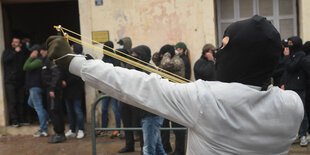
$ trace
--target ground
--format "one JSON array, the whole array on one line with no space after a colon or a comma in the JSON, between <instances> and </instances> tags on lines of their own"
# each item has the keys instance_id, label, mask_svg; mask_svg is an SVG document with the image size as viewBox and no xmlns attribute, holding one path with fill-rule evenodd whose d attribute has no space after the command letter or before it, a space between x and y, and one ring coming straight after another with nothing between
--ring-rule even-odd
<instances>
[{"instance_id":1,"label":"ground","mask_svg":"<svg viewBox=\"0 0 310 155\"><path fill-rule=\"evenodd\" d=\"M64 143L54 144L48 144L47 142L52 136L39 138L35 138L30 135L24 136L19 135L15 136L0 136L0 154L3 155L43 155L41 154L48 155L88 155L92 154L91 136L87 135L84 139L79 140L75 138L68 139ZM118 155L117 151L124 146L124 140L119 138L111 139L108 137L98 137L97 142L97 155ZM307 147L301 147L297 144L293 144L290 150L289 155L310 155L310 145ZM136 151L132 153L127 153L122 155L140 155L140 150L138 142L136 142Z\"/></svg>"}]
</instances>

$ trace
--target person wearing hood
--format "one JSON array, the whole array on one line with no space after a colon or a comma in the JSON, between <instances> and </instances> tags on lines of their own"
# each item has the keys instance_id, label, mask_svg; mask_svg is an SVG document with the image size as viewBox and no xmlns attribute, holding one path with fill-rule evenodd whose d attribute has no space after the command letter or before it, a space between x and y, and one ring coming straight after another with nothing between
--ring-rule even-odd
<instances>
[{"instance_id":1,"label":"person wearing hood","mask_svg":"<svg viewBox=\"0 0 310 155\"><path fill-rule=\"evenodd\" d=\"M173 46L167 44L162 47L161 48L159 52L154 53L152 59L155 64L161 68L175 74L184 78L185 76L185 67L184 62L180 57L179 55L175 53L175 50ZM174 130L175 138L175 147L174 154L177 155L181 155L185 154L185 137L186 131L182 130ZM164 148L167 154L168 153L172 151L172 150L170 142L170 131L166 130L161 132L162 141ZM169 127L169 122L171 122L167 119L165 119L163 123L163 127ZM172 126L175 127L185 127L173 121L172 122Z\"/></svg>"},{"instance_id":2,"label":"person wearing hood","mask_svg":"<svg viewBox=\"0 0 310 155\"><path fill-rule=\"evenodd\" d=\"M143 155L164 155L166 154L162 144L160 133L160 128L163 123L163 118L161 117L146 111L139 109L139 115L141 119L141 123L143 135L143 147L142 149ZM144 62L149 63L151 58L151 51L149 47L144 45L141 45L131 49L131 55L136 58L143 61ZM142 71L144 71L139 68L135 67L136 70Z\"/></svg>"},{"instance_id":3,"label":"person wearing hood","mask_svg":"<svg viewBox=\"0 0 310 155\"><path fill-rule=\"evenodd\" d=\"M188 51L186 44L184 42L180 42L175 45L176 52L178 52L178 54L183 61L185 66L185 78L189 80L190 80L191 74L191 66L189 54L189 49Z\"/></svg>"},{"instance_id":4,"label":"person wearing hood","mask_svg":"<svg viewBox=\"0 0 310 155\"><path fill-rule=\"evenodd\" d=\"M205 44L202 50L202 54L200 58L200 59L197 60L194 65L194 72L195 78L196 80L200 79L208 81L214 81L215 79L215 60L213 54L214 56L215 47L211 44Z\"/></svg>"},{"instance_id":5,"label":"person wearing hood","mask_svg":"<svg viewBox=\"0 0 310 155\"><path fill-rule=\"evenodd\" d=\"M303 58L305 55L304 51L302 51L302 40L299 36L296 36L288 38L289 52L290 50L285 68L285 70L281 78L281 89L290 90L295 91L300 97L303 103L305 104L306 90L306 76L304 71L302 68L302 62ZM308 145L307 134L308 126L307 121L308 123L306 112L305 113L304 118L301 124L300 129L300 146L306 146Z\"/></svg>"},{"instance_id":6,"label":"person wearing hood","mask_svg":"<svg viewBox=\"0 0 310 155\"><path fill-rule=\"evenodd\" d=\"M223 45L216 56L216 78L220 81L207 81L199 80L189 83L175 83L161 77L157 74L148 74L135 70L130 70L113 66L100 60L87 60L83 58L66 55L72 52L64 37L56 36L50 36L47 41L49 49L49 59L54 60L61 57L56 63L78 76L94 88L101 90L109 95L127 103L181 124L188 128L187 155L214 154L275 154L279 155L288 154L291 145L298 135L299 126L304 116L303 103L296 92L289 90L283 90L270 84L272 75L282 51L280 35L274 26L266 18L256 15L251 18L232 23L226 30L222 41Z\"/></svg>"},{"instance_id":7,"label":"person wearing hood","mask_svg":"<svg viewBox=\"0 0 310 155\"><path fill-rule=\"evenodd\" d=\"M69 125L70 123L69 130L65 134L66 137L75 137L78 139L84 138L84 115L82 109L82 103L84 92L84 83L81 78L72 74L67 71L65 72L64 73L64 78L62 82L62 85L64 89L64 95L66 108L69 120ZM83 48L80 44L74 43L71 47L75 54L83 54ZM78 132L76 132L76 123L78 126Z\"/></svg>"},{"instance_id":8,"label":"person wearing hood","mask_svg":"<svg viewBox=\"0 0 310 155\"><path fill-rule=\"evenodd\" d=\"M120 53L120 52L124 53L128 55L130 55L130 50L132 47L132 41L130 37L125 37L121 39L117 42L117 43L119 47L118 48L117 50L120 51L115 53L123 57L127 57L128 59L128 57ZM121 67L127 68L126 67L126 63L124 62L119 62Z\"/></svg>"},{"instance_id":9,"label":"person wearing hood","mask_svg":"<svg viewBox=\"0 0 310 155\"><path fill-rule=\"evenodd\" d=\"M306 94L305 111L307 114L308 120L308 124L310 124L310 118L309 120L310 116L310 41L306 41L308 42L305 42L303 46L303 51L307 54L305 55L307 56L303 57L302 61L302 65L304 72L305 70L306 78ZM308 133L309 132L310 128L308 128Z\"/></svg>"},{"instance_id":10,"label":"person wearing hood","mask_svg":"<svg viewBox=\"0 0 310 155\"><path fill-rule=\"evenodd\" d=\"M114 116L116 124L116 128L120 128L121 127L121 123L119 109L119 104L117 99L111 97L107 97L102 99L102 128L106 128L108 125L108 105L111 101L112 105L112 109L114 113ZM106 54L105 54L102 59L102 61L106 63L110 63L114 65L114 66L118 66L120 65L118 60L115 59ZM106 51L114 53L113 47L114 48L113 42L109 41L108 41L104 43L103 50ZM111 138L118 137L120 136L120 131L114 131L111 136ZM105 135L105 131L97 131L97 135Z\"/></svg>"},{"instance_id":11,"label":"person wearing hood","mask_svg":"<svg viewBox=\"0 0 310 155\"><path fill-rule=\"evenodd\" d=\"M31 53L29 57L26 61L23 67L23 68L26 72L26 80L25 85L26 83L26 88L30 90L29 91L28 105L35 110L38 116L40 124L40 129L32 135L35 137L39 137L44 136L44 137L48 136L47 129L47 123L46 123L49 118L47 111L44 109L43 104L42 93L43 95L42 87L41 82L42 84L41 77L41 69L43 65L42 57L41 56L39 52L40 52L40 45L36 44L30 48Z\"/></svg>"}]
</instances>

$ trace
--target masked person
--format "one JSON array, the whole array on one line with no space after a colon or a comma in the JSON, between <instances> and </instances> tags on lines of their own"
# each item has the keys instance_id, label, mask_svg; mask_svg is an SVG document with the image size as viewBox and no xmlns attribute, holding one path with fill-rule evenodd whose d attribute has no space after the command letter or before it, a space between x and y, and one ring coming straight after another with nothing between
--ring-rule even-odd
<instances>
[{"instance_id":1,"label":"masked person","mask_svg":"<svg viewBox=\"0 0 310 155\"><path fill-rule=\"evenodd\" d=\"M49 49L49 58L53 60L65 55L63 59L59 59L55 62L77 76L81 76L86 83L102 91L127 103L166 118L183 125L188 128L187 155L214 154L288 154L290 146L297 136L298 130L304 114L302 101L295 92L281 89L277 87L267 86L281 54L281 42L279 33L269 21L258 15L251 18L233 23L224 32L223 45L217 55L216 70L217 81L208 81L198 80L194 82L185 84L178 84L162 78L157 74L148 74L134 70L130 70L113 66L105 63L100 60L86 60L85 58L68 56L67 54L72 52L64 37L54 36L50 37L47 41Z\"/></svg>"}]
</instances>

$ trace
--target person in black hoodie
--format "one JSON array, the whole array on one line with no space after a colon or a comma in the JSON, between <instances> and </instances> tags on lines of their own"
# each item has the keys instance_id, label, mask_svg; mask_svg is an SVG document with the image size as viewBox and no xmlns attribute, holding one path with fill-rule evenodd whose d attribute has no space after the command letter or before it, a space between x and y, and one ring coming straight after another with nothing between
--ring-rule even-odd
<instances>
[{"instance_id":1,"label":"person in black hoodie","mask_svg":"<svg viewBox=\"0 0 310 155\"><path fill-rule=\"evenodd\" d=\"M161 140L160 128L163 123L163 118L161 117L146 111L139 109L140 116L141 120L141 124L143 133L143 153L144 155L155 154L160 155L164 155L166 154ZM151 52L150 48L144 45L141 45L136 47L131 50L131 55L134 57L147 63L149 63L149 62L151 58ZM136 70L143 71L142 69L135 67Z\"/></svg>"},{"instance_id":2,"label":"person in black hoodie","mask_svg":"<svg viewBox=\"0 0 310 155\"><path fill-rule=\"evenodd\" d=\"M67 137L74 137L76 136L76 138L80 139L84 137L84 115L82 109L82 101L84 93L84 83L81 78L70 73L66 71L65 74L64 81L63 79L62 84L64 88L64 95L66 106L66 108L69 120L70 126L70 130L64 135ZM81 45L74 43L71 47L75 54L82 54L83 48ZM77 135L76 132L76 121L78 125L78 130Z\"/></svg>"},{"instance_id":3,"label":"person in black hoodie","mask_svg":"<svg viewBox=\"0 0 310 155\"><path fill-rule=\"evenodd\" d=\"M273 85L276 86L281 87L281 79L284 72L286 70L286 66L289 61L288 62L290 51L289 52L288 40L286 39L284 40L282 40L282 44L283 52L276 68L273 73Z\"/></svg>"},{"instance_id":4,"label":"person in black hoodie","mask_svg":"<svg viewBox=\"0 0 310 155\"><path fill-rule=\"evenodd\" d=\"M300 97L303 103L305 104L306 86L306 76L304 71L302 68L302 60L305 55L304 51L302 51L302 40L299 36L296 36L288 38L288 42L290 53L287 57L288 57L287 62L285 67L286 69L281 79L281 89L288 90L292 90L296 92ZM307 131L308 127L307 122L307 116L305 112L304 118L301 124L300 134L301 138L300 141L301 139L300 145L302 146L306 146L308 145L307 136Z\"/></svg>"},{"instance_id":5,"label":"person in black hoodie","mask_svg":"<svg viewBox=\"0 0 310 155\"><path fill-rule=\"evenodd\" d=\"M114 113L116 125L116 128L120 128L121 127L121 123L118 102L119 101L114 98L110 97L107 97L102 99L102 128L106 128L108 124L108 105L110 101L112 104L112 109ZM113 64L115 66L120 66L119 61L113 58L106 54L105 54L102 59L104 62ZM114 48L113 42L109 41L108 41L104 43L104 45L103 50L108 51L114 53L113 47ZM118 137L120 136L120 132L118 131L114 131L111 136L111 138ZM105 133L105 131L99 131L98 130L97 135L104 135Z\"/></svg>"},{"instance_id":6,"label":"person in black hoodie","mask_svg":"<svg viewBox=\"0 0 310 155\"><path fill-rule=\"evenodd\" d=\"M59 143L65 141L66 139L64 132L64 118L62 100L63 91L62 86L63 75L63 71L51 61L47 58L48 51L44 45L40 52L43 58L43 65L41 73L42 80L45 91L47 101L48 109L53 126L54 131L55 135L47 142L50 143Z\"/></svg>"},{"instance_id":7,"label":"person in black hoodie","mask_svg":"<svg viewBox=\"0 0 310 155\"><path fill-rule=\"evenodd\" d=\"M24 103L25 97L25 93L24 95L25 90L24 86L25 76L25 71L23 70L23 66L27 58L27 56L26 52L22 50L21 43L20 39L16 37L12 37L11 47L3 52L2 59L2 64L4 68L4 82L6 98L9 111L8 113L10 118L10 124L17 128L24 117L25 101Z\"/></svg>"},{"instance_id":8,"label":"person in black hoodie","mask_svg":"<svg viewBox=\"0 0 310 155\"><path fill-rule=\"evenodd\" d=\"M199 60L196 61L194 67L194 72L195 78L196 80L200 79L210 81L214 81L215 79L215 60L213 55L214 55L215 48L214 47L212 44L205 44L202 50L202 54Z\"/></svg>"},{"instance_id":9,"label":"person in black hoodie","mask_svg":"<svg viewBox=\"0 0 310 155\"><path fill-rule=\"evenodd\" d=\"M305 110L306 114L307 112L308 120L308 124L310 124L310 119L309 121L310 115L310 41L306 41L308 42L305 42L303 46L303 50L306 54L307 55L303 58L302 63L303 70L305 71L306 75L306 83L307 81L306 88L306 95ZM308 132L310 132L309 130L310 130L308 127Z\"/></svg>"}]
</instances>

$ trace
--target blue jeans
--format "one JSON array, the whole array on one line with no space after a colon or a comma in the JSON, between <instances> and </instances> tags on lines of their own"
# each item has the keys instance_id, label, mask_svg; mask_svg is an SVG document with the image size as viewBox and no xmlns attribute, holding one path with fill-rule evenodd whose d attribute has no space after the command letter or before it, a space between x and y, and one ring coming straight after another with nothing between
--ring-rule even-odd
<instances>
[{"instance_id":1,"label":"blue jeans","mask_svg":"<svg viewBox=\"0 0 310 155\"><path fill-rule=\"evenodd\" d=\"M160 133L160 128L163 122L163 118L159 116L150 116L142 119L141 124L142 124L143 136L144 141L143 152L144 155L166 155L165 151L162 144Z\"/></svg>"},{"instance_id":2,"label":"blue jeans","mask_svg":"<svg viewBox=\"0 0 310 155\"><path fill-rule=\"evenodd\" d=\"M33 87L29 89L29 92L28 105L34 109L37 113L39 119L40 125L40 131L45 132L47 132L47 125L46 121L47 121L49 116L48 115L47 111L43 108L42 95L42 89L39 87Z\"/></svg>"},{"instance_id":3,"label":"blue jeans","mask_svg":"<svg viewBox=\"0 0 310 155\"><path fill-rule=\"evenodd\" d=\"M115 99L111 97L107 97L102 99L102 128L106 128L107 127L108 119L108 104L111 100L112 104L112 109L114 113L116 124L116 128L120 128L121 125L120 116L118 105L118 101Z\"/></svg>"},{"instance_id":4,"label":"blue jeans","mask_svg":"<svg viewBox=\"0 0 310 155\"><path fill-rule=\"evenodd\" d=\"M81 99L66 99L66 107L68 115L70 126L70 130L73 132L75 132L76 128L76 120L77 118L78 125L78 129L80 130L84 130L84 115L82 111L81 103L82 103Z\"/></svg>"}]
</instances>

